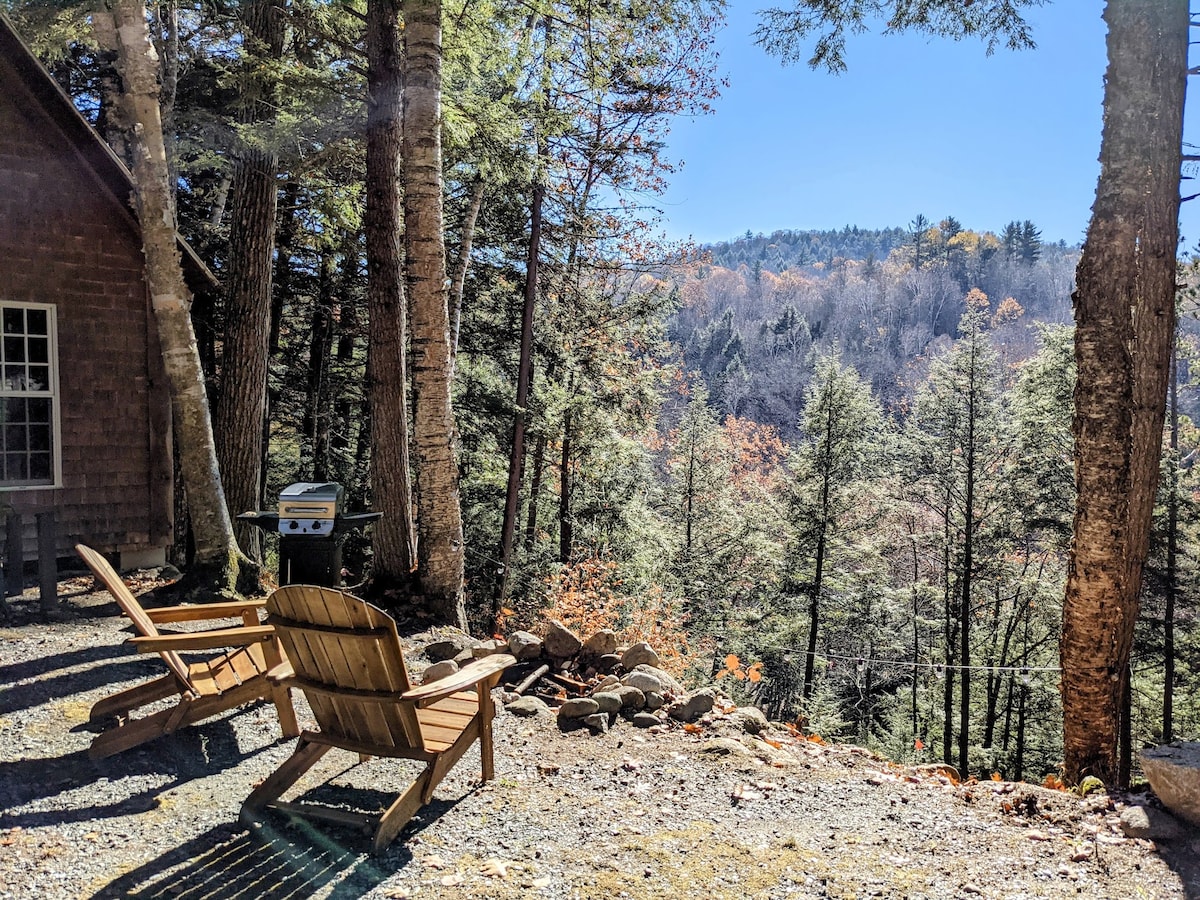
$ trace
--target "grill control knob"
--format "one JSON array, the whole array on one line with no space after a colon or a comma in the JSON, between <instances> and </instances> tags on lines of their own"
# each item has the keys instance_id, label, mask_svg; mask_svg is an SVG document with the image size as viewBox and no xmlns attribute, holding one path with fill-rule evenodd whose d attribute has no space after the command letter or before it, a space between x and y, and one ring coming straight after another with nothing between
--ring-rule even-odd
<instances>
[{"instance_id":1,"label":"grill control knob","mask_svg":"<svg viewBox=\"0 0 1200 900\"><path fill-rule=\"evenodd\" d=\"M322 522L314 520L312 524L313 531L320 531Z\"/></svg>"},{"instance_id":2,"label":"grill control knob","mask_svg":"<svg viewBox=\"0 0 1200 900\"><path fill-rule=\"evenodd\" d=\"M292 520L288 526L290 530L296 530L299 528L299 524L296 520Z\"/></svg>"}]
</instances>

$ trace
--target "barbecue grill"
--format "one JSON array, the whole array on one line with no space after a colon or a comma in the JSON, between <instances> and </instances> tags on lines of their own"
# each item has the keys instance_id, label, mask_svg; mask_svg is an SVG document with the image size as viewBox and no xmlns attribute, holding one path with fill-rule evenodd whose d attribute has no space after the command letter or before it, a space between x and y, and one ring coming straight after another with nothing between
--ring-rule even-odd
<instances>
[{"instance_id":1,"label":"barbecue grill","mask_svg":"<svg viewBox=\"0 0 1200 900\"><path fill-rule=\"evenodd\" d=\"M289 485L279 495L277 512L246 512L237 517L265 530L275 530L280 535L278 581L280 585L303 583L336 588L341 585L342 544L351 531L362 528L381 517L380 512L348 513L343 511L344 489L341 484L329 482L319 483L302 482Z\"/></svg>"}]
</instances>

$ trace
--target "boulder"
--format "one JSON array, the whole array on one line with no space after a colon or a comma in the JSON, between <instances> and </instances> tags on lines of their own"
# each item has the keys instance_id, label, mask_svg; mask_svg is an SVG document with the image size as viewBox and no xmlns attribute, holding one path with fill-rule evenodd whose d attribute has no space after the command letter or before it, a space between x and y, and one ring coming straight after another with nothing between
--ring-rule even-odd
<instances>
[{"instance_id":1,"label":"boulder","mask_svg":"<svg viewBox=\"0 0 1200 900\"><path fill-rule=\"evenodd\" d=\"M1172 841L1184 836L1185 830L1177 820L1167 812L1148 806L1129 806L1120 813L1120 828L1127 837L1161 841Z\"/></svg>"},{"instance_id":2,"label":"boulder","mask_svg":"<svg viewBox=\"0 0 1200 900\"><path fill-rule=\"evenodd\" d=\"M521 696L504 706L506 710L517 716L526 718L533 717L549 712L549 708L545 702L536 696Z\"/></svg>"},{"instance_id":3,"label":"boulder","mask_svg":"<svg viewBox=\"0 0 1200 900\"><path fill-rule=\"evenodd\" d=\"M596 733L607 733L609 726L609 718L607 714L601 713L596 713L583 717L582 721L589 729Z\"/></svg>"},{"instance_id":4,"label":"boulder","mask_svg":"<svg viewBox=\"0 0 1200 900\"><path fill-rule=\"evenodd\" d=\"M444 678L449 675L459 671L459 665L452 660L443 660L443 661L435 663L426 668L422 674L422 684L428 684L434 681Z\"/></svg>"},{"instance_id":5,"label":"boulder","mask_svg":"<svg viewBox=\"0 0 1200 900\"><path fill-rule=\"evenodd\" d=\"M591 694L601 691L615 690L620 684L620 679L612 675L607 675L591 690Z\"/></svg>"},{"instance_id":6,"label":"boulder","mask_svg":"<svg viewBox=\"0 0 1200 900\"><path fill-rule=\"evenodd\" d=\"M508 646L507 641L496 639L491 639L481 642L476 646L471 651L474 658L478 659L499 653L508 651Z\"/></svg>"},{"instance_id":7,"label":"boulder","mask_svg":"<svg viewBox=\"0 0 1200 900\"><path fill-rule=\"evenodd\" d=\"M627 709L640 710L646 705L646 697L644 693L636 687L629 685L620 685L612 691L620 698L622 709Z\"/></svg>"},{"instance_id":8,"label":"boulder","mask_svg":"<svg viewBox=\"0 0 1200 900\"><path fill-rule=\"evenodd\" d=\"M644 709L652 711L661 708L666 702L664 696L660 693L652 690L644 692Z\"/></svg>"},{"instance_id":9,"label":"boulder","mask_svg":"<svg viewBox=\"0 0 1200 900\"><path fill-rule=\"evenodd\" d=\"M668 710L668 714L677 721L691 722L713 709L716 695L715 689L709 687L697 690L684 698L671 704Z\"/></svg>"},{"instance_id":10,"label":"boulder","mask_svg":"<svg viewBox=\"0 0 1200 900\"><path fill-rule=\"evenodd\" d=\"M599 657L614 653L617 646L617 638L615 632L607 628L597 632L587 639L583 646L586 651Z\"/></svg>"},{"instance_id":11,"label":"boulder","mask_svg":"<svg viewBox=\"0 0 1200 900\"><path fill-rule=\"evenodd\" d=\"M542 641L535 635L527 631L516 631L509 636L507 644L509 652L519 661L536 658L542 654Z\"/></svg>"},{"instance_id":12,"label":"boulder","mask_svg":"<svg viewBox=\"0 0 1200 900\"><path fill-rule=\"evenodd\" d=\"M681 683L669 673L662 669L648 664L640 664L631 671L640 672L646 672L653 675L658 679L665 689L662 693L669 693L679 696L683 696L686 692Z\"/></svg>"},{"instance_id":13,"label":"boulder","mask_svg":"<svg viewBox=\"0 0 1200 900\"><path fill-rule=\"evenodd\" d=\"M636 671L628 674L621 679L622 685L636 688L645 693L653 692L661 695L665 693L666 689L662 682L653 673L642 671Z\"/></svg>"},{"instance_id":14,"label":"boulder","mask_svg":"<svg viewBox=\"0 0 1200 900\"><path fill-rule=\"evenodd\" d=\"M754 706L747 706L738 708L729 713L729 718L732 723L748 734L757 735L768 728L768 720L764 713L758 708Z\"/></svg>"},{"instance_id":15,"label":"boulder","mask_svg":"<svg viewBox=\"0 0 1200 900\"><path fill-rule=\"evenodd\" d=\"M621 696L614 692L604 691L599 691L590 695L592 700L598 704L598 708L597 712L603 714L614 713L618 711L622 708L622 700Z\"/></svg>"},{"instance_id":16,"label":"boulder","mask_svg":"<svg viewBox=\"0 0 1200 900\"><path fill-rule=\"evenodd\" d=\"M621 657L614 653L600 656L596 662L596 671L606 674L611 673L620 663Z\"/></svg>"},{"instance_id":17,"label":"boulder","mask_svg":"<svg viewBox=\"0 0 1200 900\"><path fill-rule=\"evenodd\" d=\"M556 620L551 620L548 625L543 640L543 645L547 654L553 658L561 660L570 658L577 654L582 646L581 640L560 622Z\"/></svg>"},{"instance_id":18,"label":"boulder","mask_svg":"<svg viewBox=\"0 0 1200 900\"><path fill-rule=\"evenodd\" d=\"M558 714L559 718L571 718L580 719L599 712L599 705L593 698L573 698L565 701L559 709Z\"/></svg>"},{"instance_id":19,"label":"boulder","mask_svg":"<svg viewBox=\"0 0 1200 900\"><path fill-rule=\"evenodd\" d=\"M657 668L660 664L660 658L647 642L639 642L628 648L621 657L621 664L627 671L631 671L640 665L645 664Z\"/></svg>"},{"instance_id":20,"label":"boulder","mask_svg":"<svg viewBox=\"0 0 1200 900\"><path fill-rule=\"evenodd\" d=\"M435 662L457 658L464 651L468 652L479 642L467 635L453 635L433 642L425 646L423 651L427 658Z\"/></svg>"},{"instance_id":21,"label":"boulder","mask_svg":"<svg viewBox=\"0 0 1200 900\"><path fill-rule=\"evenodd\" d=\"M648 728L660 725L662 721L660 718L652 713L644 712L638 712L632 718L632 723L635 727L642 728Z\"/></svg>"},{"instance_id":22,"label":"boulder","mask_svg":"<svg viewBox=\"0 0 1200 900\"><path fill-rule=\"evenodd\" d=\"M1173 742L1172 744L1141 751L1142 768L1151 787L1164 806L1177 816L1194 825L1200 825L1200 742Z\"/></svg>"}]
</instances>

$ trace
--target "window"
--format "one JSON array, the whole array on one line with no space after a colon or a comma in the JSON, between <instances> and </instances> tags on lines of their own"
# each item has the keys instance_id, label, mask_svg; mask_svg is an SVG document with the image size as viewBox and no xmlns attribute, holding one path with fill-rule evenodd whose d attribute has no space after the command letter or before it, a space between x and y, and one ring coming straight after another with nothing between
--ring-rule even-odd
<instances>
[{"instance_id":1,"label":"window","mask_svg":"<svg viewBox=\"0 0 1200 900\"><path fill-rule=\"evenodd\" d=\"M58 388L55 308L51 305L0 303L0 489L58 484Z\"/></svg>"}]
</instances>

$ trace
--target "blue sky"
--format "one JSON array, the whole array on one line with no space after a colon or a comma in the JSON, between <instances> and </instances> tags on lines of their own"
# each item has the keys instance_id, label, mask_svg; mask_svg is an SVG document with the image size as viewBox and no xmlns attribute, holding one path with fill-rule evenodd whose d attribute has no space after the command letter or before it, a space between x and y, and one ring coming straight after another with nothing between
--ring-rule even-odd
<instances>
[{"instance_id":1,"label":"blue sky","mask_svg":"<svg viewBox=\"0 0 1200 900\"><path fill-rule=\"evenodd\" d=\"M706 243L732 238L751 230L904 226L921 212L934 222L951 214L970 229L999 231L1008 221L1029 219L1041 228L1044 240L1082 241L1094 196L1098 165L1105 60L1103 0L1064 0L1028 11L1038 49L1016 52L1000 49L987 57L983 43L897 35L865 34L849 38L846 73L836 76L801 65L784 66L753 43L751 35L764 0L731 0L726 27L719 40L721 70L731 82L709 116L676 122L668 139L668 156L685 163L660 201L666 235ZM1199 201L1184 205L1183 232L1190 248L1200 235ZM1200 144L1200 124L1188 131Z\"/></svg>"}]
</instances>

